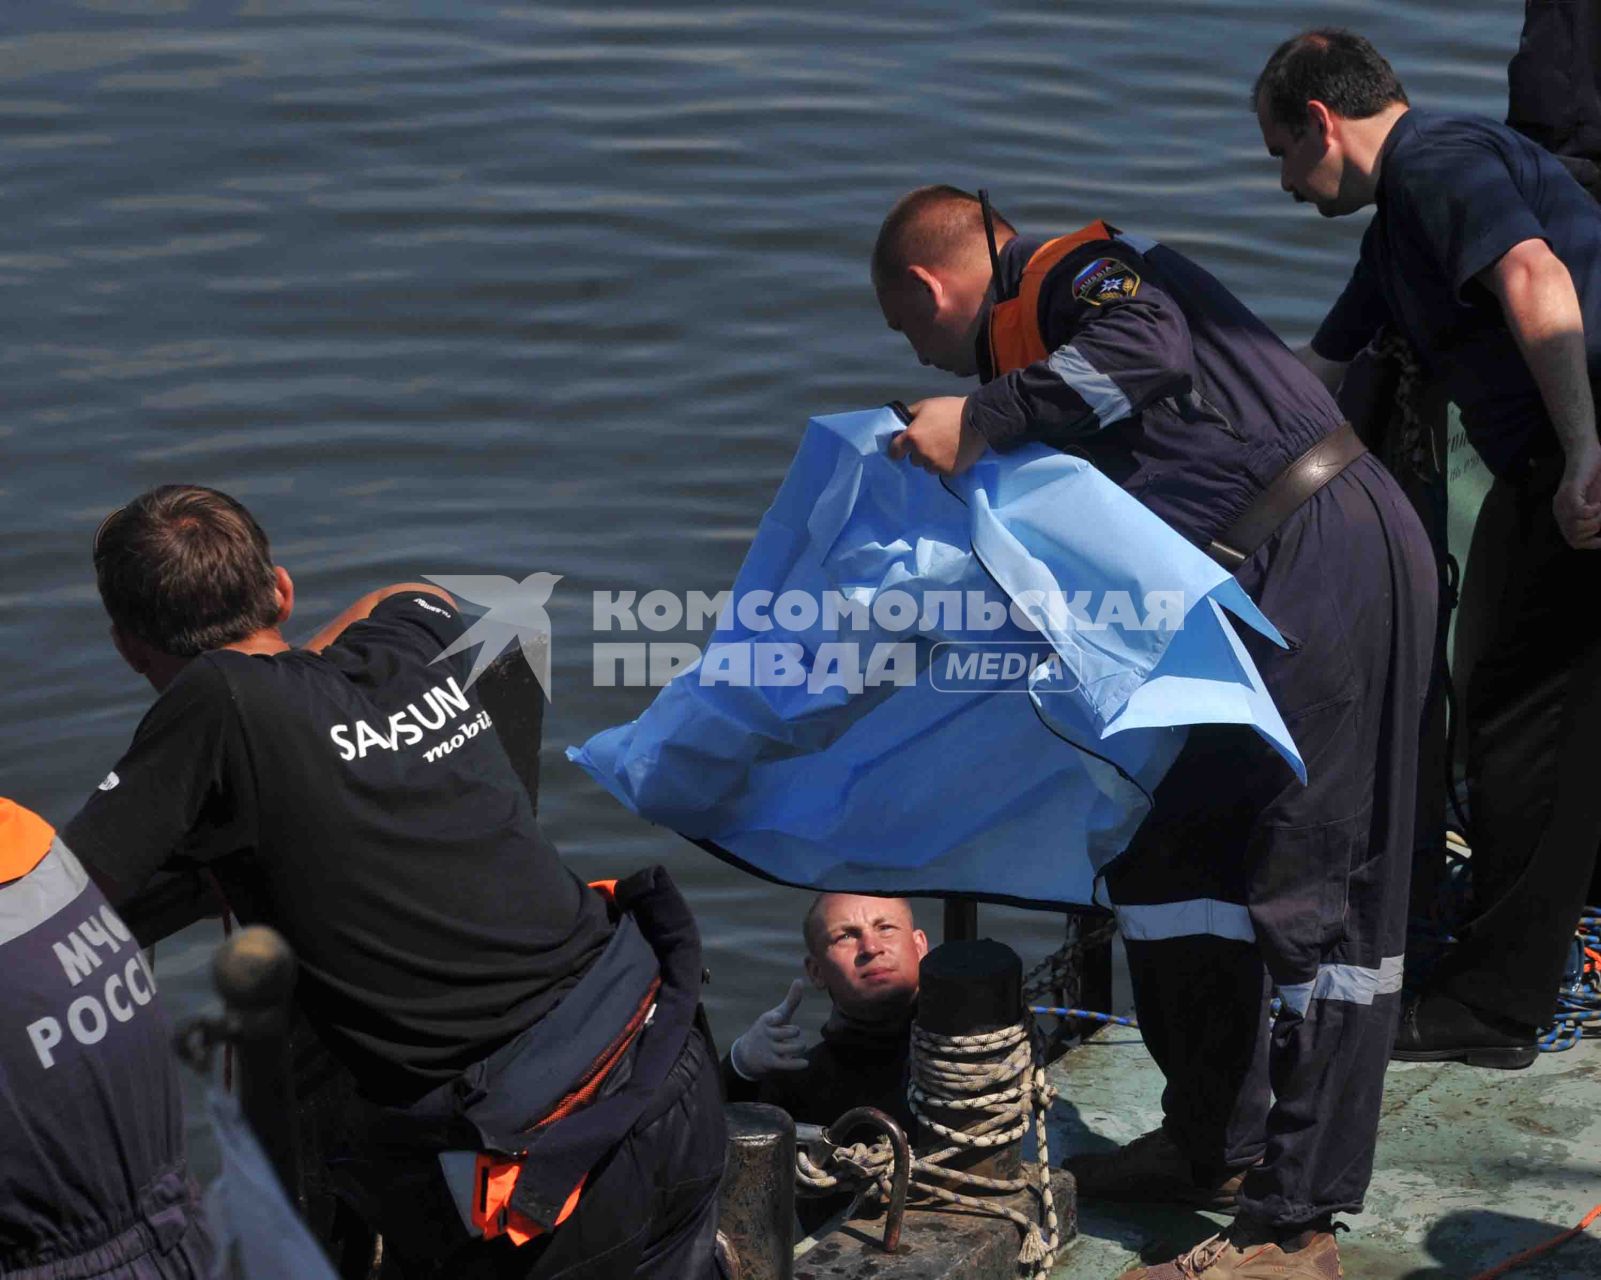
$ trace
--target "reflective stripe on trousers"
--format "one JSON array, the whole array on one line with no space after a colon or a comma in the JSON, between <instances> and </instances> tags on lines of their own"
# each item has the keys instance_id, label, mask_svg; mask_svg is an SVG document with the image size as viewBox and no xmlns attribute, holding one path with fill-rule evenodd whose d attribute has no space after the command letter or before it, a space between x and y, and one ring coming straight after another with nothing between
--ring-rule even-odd
<instances>
[{"instance_id":1,"label":"reflective stripe on trousers","mask_svg":"<svg viewBox=\"0 0 1601 1280\"><path fill-rule=\"evenodd\" d=\"M1127 940L1141 942L1208 936L1243 942L1255 941L1255 935L1246 906L1210 898L1201 898L1164 903L1120 905L1109 902L1103 886L1098 886L1097 898L1114 911L1120 931ZM1295 984L1279 984L1276 989L1286 1007L1303 1016L1312 1000L1338 1000L1368 1006L1376 997L1401 991L1405 957L1398 955L1384 958L1377 968L1341 963L1320 964L1314 979Z\"/></svg>"}]
</instances>

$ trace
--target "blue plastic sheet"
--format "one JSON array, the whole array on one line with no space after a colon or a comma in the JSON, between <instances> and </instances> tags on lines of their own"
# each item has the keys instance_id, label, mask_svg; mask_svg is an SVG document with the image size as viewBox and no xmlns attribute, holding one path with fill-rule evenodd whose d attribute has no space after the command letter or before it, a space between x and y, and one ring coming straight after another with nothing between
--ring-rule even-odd
<instances>
[{"instance_id":1,"label":"blue plastic sheet","mask_svg":"<svg viewBox=\"0 0 1601 1280\"><path fill-rule=\"evenodd\" d=\"M1127 845L1191 724L1250 724L1305 778L1302 762L1227 614L1283 643L1233 578L1088 463L1041 446L984 458L965 475L945 482L885 455L900 420L886 408L812 419L776 500L762 522L702 660L675 677L637 720L602 732L567 754L629 808L768 878L808 888L895 893L957 893L989 899L1088 904L1096 872ZM770 605L832 596L859 608L855 617Z\"/></svg>"}]
</instances>

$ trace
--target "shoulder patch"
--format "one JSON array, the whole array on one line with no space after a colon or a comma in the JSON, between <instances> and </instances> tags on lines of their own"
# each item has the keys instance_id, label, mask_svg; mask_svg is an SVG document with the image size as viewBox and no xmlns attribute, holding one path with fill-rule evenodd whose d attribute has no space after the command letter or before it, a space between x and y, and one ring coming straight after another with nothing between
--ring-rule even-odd
<instances>
[{"instance_id":1,"label":"shoulder patch","mask_svg":"<svg viewBox=\"0 0 1601 1280\"><path fill-rule=\"evenodd\" d=\"M1102 257L1092 261L1076 274L1073 281L1073 295L1075 299L1097 306L1134 297L1139 289L1140 277L1129 265L1117 259Z\"/></svg>"}]
</instances>

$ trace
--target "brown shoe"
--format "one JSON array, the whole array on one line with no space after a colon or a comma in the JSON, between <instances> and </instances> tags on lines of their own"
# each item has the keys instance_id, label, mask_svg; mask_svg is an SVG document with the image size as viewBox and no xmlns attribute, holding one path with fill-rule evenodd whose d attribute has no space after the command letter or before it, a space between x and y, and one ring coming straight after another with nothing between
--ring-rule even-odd
<instances>
[{"instance_id":1,"label":"brown shoe","mask_svg":"<svg viewBox=\"0 0 1601 1280\"><path fill-rule=\"evenodd\" d=\"M1118 1280L1341 1280L1343 1271L1334 1234L1327 1230L1310 1230L1279 1242L1235 1243L1226 1234L1211 1237L1170 1262L1127 1270Z\"/></svg>"},{"instance_id":2,"label":"brown shoe","mask_svg":"<svg viewBox=\"0 0 1601 1280\"><path fill-rule=\"evenodd\" d=\"M1133 1140L1112 1152L1068 1156L1062 1164L1074 1177L1080 1197L1127 1202L1163 1202L1217 1211L1233 1211L1245 1171L1226 1172L1213 1180L1196 1181L1192 1164L1164 1128L1158 1128Z\"/></svg>"}]
</instances>

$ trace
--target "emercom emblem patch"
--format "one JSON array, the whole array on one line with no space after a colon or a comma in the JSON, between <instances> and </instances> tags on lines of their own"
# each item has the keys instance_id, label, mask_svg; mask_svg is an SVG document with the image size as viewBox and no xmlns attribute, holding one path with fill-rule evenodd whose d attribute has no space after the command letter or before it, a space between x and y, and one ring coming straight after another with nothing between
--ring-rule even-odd
<instances>
[{"instance_id":1,"label":"emercom emblem patch","mask_svg":"<svg viewBox=\"0 0 1601 1280\"><path fill-rule=\"evenodd\" d=\"M1096 306L1135 297L1141 279L1128 265L1118 260L1104 257L1092 261L1077 274L1073 281L1073 297Z\"/></svg>"}]
</instances>

